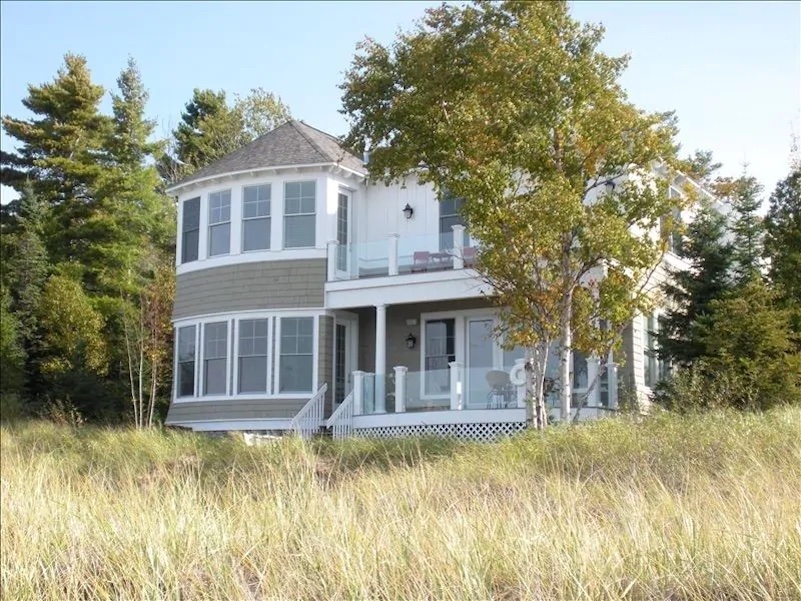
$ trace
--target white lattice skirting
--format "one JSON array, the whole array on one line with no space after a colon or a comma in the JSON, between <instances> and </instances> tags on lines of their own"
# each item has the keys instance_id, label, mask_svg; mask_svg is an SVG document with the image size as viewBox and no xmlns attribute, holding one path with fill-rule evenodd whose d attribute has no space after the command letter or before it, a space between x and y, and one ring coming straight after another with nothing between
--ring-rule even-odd
<instances>
[{"instance_id":1,"label":"white lattice skirting","mask_svg":"<svg viewBox=\"0 0 801 601\"><path fill-rule=\"evenodd\" d=\"M353 436L368 438L383 438L429 436L447 437L465 440L471 440L485 442L492 442L504 436L511 436L525 429L525 422L508 422L504 423L479 423L408 425L402 426L386 426L354 429Z\"/></svg>"}]
</instances>

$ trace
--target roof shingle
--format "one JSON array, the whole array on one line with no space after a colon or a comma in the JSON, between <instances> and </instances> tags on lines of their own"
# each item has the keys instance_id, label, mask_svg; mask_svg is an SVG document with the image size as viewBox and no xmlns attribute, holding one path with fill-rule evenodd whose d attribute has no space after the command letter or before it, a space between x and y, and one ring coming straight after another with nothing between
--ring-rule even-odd
<instances>
[{"instance_id":1,"label":"roof shingle","mask_svg":"<svg viewBox=\"0 0 801 601\"><path fill-rule=\"evenodd\" d=\"M363 161L345 149L335 137L310 126L301 121L291 120L257 138L250 143L206 166L184 179L172 185L171 189L191 182L217 175L273 167L333 163L362 174L367 174Z\"/></svg>"}]
</instances>

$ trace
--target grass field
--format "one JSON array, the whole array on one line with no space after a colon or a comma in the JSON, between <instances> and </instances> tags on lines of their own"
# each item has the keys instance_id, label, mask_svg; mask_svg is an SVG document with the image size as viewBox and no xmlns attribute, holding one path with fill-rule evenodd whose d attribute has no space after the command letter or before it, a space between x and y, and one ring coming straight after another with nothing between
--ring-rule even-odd
<instances>
[{"instance_id":1,"label":"grass field","mask_svg":"<svg viewBox=\"0 0 801 601\"><path fill-rule=\"evenodd\" d=\"M533 433L493 445L465 444L436 440L302 444L290 439L259 447L247 447L239 440L178 433L59 427L44 423L22 423L2 427L2 513L1 526L2 599L673 599L801 599L801 410L792 408L764 415L716 414L692 417L660 416L637 424L617 419L571 429L554 428L543 436Z\"/></svg>"}]
</instances>

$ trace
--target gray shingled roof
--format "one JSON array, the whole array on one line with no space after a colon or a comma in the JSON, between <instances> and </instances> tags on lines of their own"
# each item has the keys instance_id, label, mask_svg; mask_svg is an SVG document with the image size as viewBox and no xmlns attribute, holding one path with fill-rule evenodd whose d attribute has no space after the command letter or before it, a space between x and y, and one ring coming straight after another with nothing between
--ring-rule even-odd
<instances>
[{"instance_id":1,"label":"gray shingled roof","mask_svg":"<svg viewBox=\"0 0 801 601\"><path fill-rule=\"evenodd\" d=\"M172 185L173 188L198 180L217 175L270 167L333 163L366 175L366 169L362 160L347 151L335 137L298 120L291 120L264 134L245 146L204 167L188 177Z\"/></svg>"}]
</instances>

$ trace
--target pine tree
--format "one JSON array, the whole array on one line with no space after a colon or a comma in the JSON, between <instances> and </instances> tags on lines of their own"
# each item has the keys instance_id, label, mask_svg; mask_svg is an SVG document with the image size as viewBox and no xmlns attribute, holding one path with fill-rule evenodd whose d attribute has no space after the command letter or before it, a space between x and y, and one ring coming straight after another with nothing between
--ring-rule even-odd
<instances>
[{"instance_id":1,"label":"pine tree","mask_svg":"<svg viewBox=\"0 0 801 601\"><path fill-rule=\"evenodd\" d=\"M110 120L99 112L99 104L104 93L103 87L92 83L86 59L80 55L67 54L54 80L39 86L30 85L23 105L36 116L28 121L7 116L2 119L6 133L21 144L17 154L6 154L4 168L18 174L23 173L30 179L36 193L45 203L53 208L45 234L45 240L53 260L83 260L84 247L82 224L92 210L94 185L103 172L102 158Z\"/></svg>"},{"instance_id":2,"label":"pine tree","mask_svg":"<svg viewBox=\"0 0 801 601\"><path fill-rule=\"evenodd\" d=\"M732 288L731 272L734 264L734 250L731 244L725 240L726 232L726 218L709 202L702 204L695 220L688 226L683 252L684 257L691 265L691 270L677 270L672 273L672 279L662 287L672 309L668 310L657 337L660 358L681 365L689 365L708 353L704 332L710 327L712 302L725 296Z\"/></svg>"},{"instance_id":3,"label":"pine tree","mask_svg":"<svg viewBox=\"0 0 801 601\"><path fill-rule=\"evenodd\" d=\"M731 205L733 213L730 229L733 236L734 260L734 277L738 285L743 285L755 278L762 277L762 266L764 225L758 213L761 202L762 187L755 178L744 173L738 179L719 179L716 185L717 192Z\"/></svg>"},{"instance_id":4,"label":"pine tree","mask_svg":"<svg viewBox=\"0 0 801 601\"><path fill-rule=\"evenodd\" d=\"M787 178L779 182L769 200L769 208L765 223L766 228L765 251L770 263L769 272L771 282L778 288L786 306L796 310L795 330L801 334L801 166L796 165Z\"/></svg>"}]
</instances>

